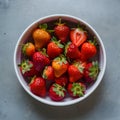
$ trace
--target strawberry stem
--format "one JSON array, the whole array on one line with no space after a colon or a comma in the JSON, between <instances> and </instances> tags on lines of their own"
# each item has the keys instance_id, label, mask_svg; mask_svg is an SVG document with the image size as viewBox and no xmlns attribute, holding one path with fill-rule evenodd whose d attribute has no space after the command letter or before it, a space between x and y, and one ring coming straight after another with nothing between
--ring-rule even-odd
<instances>
[{"instance_id":1,"label":"strawberry stem","mask_svg":"<svg viewBox=\"0 0 120 120\"><path fill-rule=\"evenodd\" d=\"M63 23L62 22L62 18L60 16L59 20L59 24Z\"/></svg>"},{"instance_id":2,"label":"strawberry stem","mask_svg":"<svg viewBox=\"0 0 120 120\"><path fill-rule=\"evenodd\" d=\"M56 25L64 25L66 23L62 23L62 18L61 17L57 20L59 21L54 24Z\"/></svg>"},{"instance_id":3,"label":"strawberry stem","mask_svg":"<svg viewBox=\"0 0 120 120\"><path fill-rule=\"evenodd\" d=\"M46 51L46 48L42 48L41 53L47 57L48 57L48 55Z\"/></svg>"}]
</instances>

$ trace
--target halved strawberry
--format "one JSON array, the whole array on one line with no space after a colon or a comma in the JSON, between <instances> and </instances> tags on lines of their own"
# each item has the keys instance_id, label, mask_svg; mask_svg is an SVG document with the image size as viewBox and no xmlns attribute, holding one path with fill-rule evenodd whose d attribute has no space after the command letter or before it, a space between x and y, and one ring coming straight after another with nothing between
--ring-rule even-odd
<instances>
[{"instance_id":1,"label":"halved strawberry","mask_svg":"<svg viewBox=\"0 0 120 120\"><path fill-rule=\"evenodd\" d=\"M70 38L73 43L74 44L78 47L87 40L87 36L86 31L85 32L82 28L78 27L79 28L73 28L70 32Z\"/></svg>"}]
</instances>

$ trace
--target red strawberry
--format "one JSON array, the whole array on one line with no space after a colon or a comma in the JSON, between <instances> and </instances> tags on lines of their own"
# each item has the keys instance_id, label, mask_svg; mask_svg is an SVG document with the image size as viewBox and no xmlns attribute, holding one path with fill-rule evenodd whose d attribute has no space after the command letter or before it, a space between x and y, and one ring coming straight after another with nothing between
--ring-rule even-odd
<instances>
[{"instance_id":1,"label":"red strawberry","mask_svg":"<svg viewBox=\"0 0 120 120\"><path fill-rule=\"evenodd\" d=\"M65 47L65 53L67 57L72 59L76 59L80 57L80 52L77 46L71 42L68 42L66 46Z\"/></svg>"},{"instance_id":2,"label":"red strawberry","mask_svg":"<svg viewBox=\"0 0 120 120\"><path fill-rule=\"evenodd\" d=\"M64 46L59 42L61 41L56 41L58 40L54 37L53 37L51 42L48 44L47 48L47 52L48 56L52 59L56 57L62 53L63 49Z\"/></svg>"},{"instance_id":3,"label":"red strawberry","mask_svg":"<svg viewBox=\"0 0 120 120\"><path fill-rule=\"evenodd\" d=\"M68 77L65 75L60 76L62 77L56 78L55 77L55 82L60 85L62 86L66 86L68 82Z\"/></svg>"},{"instance_id":4,"label":"red strawberry","mask_svg":"<svg viewBox=\"0 0 120 120\"><path fill-rule=\"evenodd\" d=\"M65 43L67 40L70 30L70 28L66 25L63 23L61 23L61 18L59 18L59 23L57 23L57 27L56 25L54 29L55 34L62 43Z\"/></svg>"},{"instance_id":5,"label":"red strawberry","mask_svg":"<svg viewBox=\"0 0 120 120\"><path fill-rule=\"evenodd\" d=\"M33 62L36 70L40 72L44 69L44 67L50 63L50 61L48 57L42 52L41 51L39 52L35 52L33 55Z\"/></svg>"},{"instance_id":6,"label":"red strawberry","mask_svg":"<svg viewBox=\"0 0 120 120\"><path fill-rule=\"evenodd\" d=\"M66 95L66 91L65 88L60 85L56 83L55 83L53 84L52 84L49 90L49 95L51 99L55 101L59 101L63 100Z\"/></svg>"},{"instance_id":7,"label":"red strawberry","mask_svg":"<svg viewBox=\"0 0 120 120\"><path fill-rule=\"evenodd\" d=\"M83 62L88 60L84 54L80 52L79 57L80 60L83 61Z\"/></svg>"},{"instance_id":8,"label":"red strawberry","mask_svg":"<svg viewBox=\"0 0 120 120\"><path fill-rule=\"evenodd\" d=\"M23 75L23 76L27 77L31 77L35 75L37 75L37 71L35 69L33 62L29 60L26 60L22 61L22 63L18 66L20 66L20 70Z\"/></svg>"},{"instance_id":9,"label":"red strawberry","mask_svg":"<svg viewBox=\"0 0 120 120\"><path fill-rule=\"evenodd\" d=\"M78 60L74 61L72 65L69 65L68 71L69 77L69 81L71 82L75 82L82 78L83 76L84 70L86 63Z\"/></svg>"},{"instance_id":10,"label":"red strawberry","mask_svg":"<svg viewBox=\"0 0 120 120\"><path fill-rule=\"evenodd\" d=\"M54 71L52 67L53 66L46 66L44 70L43 71L42 77L47 80L54 80Z\"/></svg>"},{"instance_id":11,"label":"red strawberry","mask_svg":"<svg viewBox=\"0 0 120 120\"><path fill-rule=\"evenodd\" d=\"M97 52L97 49L93 42L89 42L91 41L87 42L86 42L82 44L81 48L81 52L87 59L91 58L95 56Z\"/></svg>"},{"instance_id":12,"label":"red strawberry","mask_svg":"<svg viewBox=\"0 0 120 120\"><path fill-rule=\"evenodd\" d=\"M37 77L33 79L29 85L30 87L31 92L36 95L41 97L45 97L46 95L46 84L44 79L40 77Z\"/></svg>"},{"instance_id":13,"label":"red strawberry","mask_svg":"<svg viewBox=\"0 0 120 120\"><path fill-rule=\"evenodd\" d=\"M94 62L91 62L87 64L86 65L84 73L84 78L86 83L93 83L96 79L98 75L99 71L99 66L97 61L92 61Z\"/></svg>"},{"instance_id":14,"label":"red strawberry","mask_svg":"<svg viewBox=\"0 0 120 120\"><path fill-rule=\"evenodd\" d=\"M70 38L73 43L74 44L78 47L87 40L87 36L86 31L85 31L81 28L77 27L79 28L75 28L70 31Z\"/></svg>"},{"instance_id":15,"label":"red strawberry","mask_svg":"<svg viewBox=\"0 0 120 120\"><path fill-rule=\"evenodd\" d=\"M86 90L86 86L82 83L78 82L79 83L69 83L67 88L68 92L71 97L76 98L83 96L84 96Z\"/></svg>"}]
</instances>

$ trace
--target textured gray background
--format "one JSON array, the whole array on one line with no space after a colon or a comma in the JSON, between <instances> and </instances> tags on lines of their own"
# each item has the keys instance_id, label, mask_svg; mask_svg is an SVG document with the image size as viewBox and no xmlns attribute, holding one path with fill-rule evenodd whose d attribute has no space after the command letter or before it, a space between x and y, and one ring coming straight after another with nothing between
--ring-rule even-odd
<instances>
[{"instance_id":1,"label":"textured gray background","mask_svg":"<svg viewBox=\"0 0 120 120\"><path fill-rule=\"evenodd\" d=\"M120 8L120 0L58 0L0 0L0 61L0 120L61 120L68 120L66 119L73 120L120 120L120 71L119 69L120 63L120 12L119 14ZM46 105L39 102L30 97L23 89L18 81L14 70L13 61L13 55L15 46L18 39L21 34L26 27L34 21L39 18L47 15L54 14L58 14L56 13L62 14L66 14L73 15L79 17L87 22L92 25L101 37L105 46L107 55L107 66L105 74L103 80L99 86L93 94L84 101L80 103L71 106L63 107L55 107ZM1 3L3 2L7 1L6 5Z\"/></svg>"}]
</instances>

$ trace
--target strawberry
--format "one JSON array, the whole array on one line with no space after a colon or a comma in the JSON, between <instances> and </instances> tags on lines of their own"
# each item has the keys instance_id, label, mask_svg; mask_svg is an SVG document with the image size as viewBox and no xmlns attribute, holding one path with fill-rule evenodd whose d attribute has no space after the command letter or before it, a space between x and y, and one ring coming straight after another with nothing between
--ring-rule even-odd
<instances>
[{"instance_id":1,"label":"strawberry","mask_svg":"<svg viewBox=\"0 0 120 120\"><path fill-rule=\"evenodd\" d=\"M60 76L59 78L55 78L55 82L60 85L62 86L66 86L68 82L68 77L65 75Z\"/></svg>"},{"instance_id":2,"label":"strawberry","mask_svg":"<svg viewBox=\"0 0 120 120\"><path fill-rule=\"evenodd\" d=\"M74 61L71 65L70 64L68 68L69 80L71 82L75 82L79 80L83 77L84 71L84 70L86 63L79 60Z\"/></svg>"},{"instance_id":3,"label":"strawberry","mask_svg":"<svg viewBox=\"0 0 120 120\"><path fill-rule=\"evenodd\" d=\"M53 66L46 66L44 70L43 71L42 77L47 80L54 80L54 71L52 67Z\"/></svg>"},{"instance_id":4,"label":"strawberry","mask_svg":"<svg viewBox=\"0 0 120 120\"><path fill-rule=\"evenodd\" d=\"M69 65L64 55L61 54L59 57L55 58L52 62L52 66L54 70L54 74L56 78L57 76L57 78L64 74L67 70L68 69L68 65Z\"/></svg>"},{"instance_id":5,"label":"strawberry","mask_svg":"<svg viewBox=\"0 0 120 120\"><path fill-rule=\"evenodd\" d=\"M58 40L54 37L53 37L51 42L48 44L47 48L47 52L48 56L52 59L58 56L62 53L64 46L59 42L61 41L56 41Z\"/></svg>"},{"instance_id":6,"label":"strawberry","mask_svg":"<svg viewBox=\"0 0 120 120\"><path fill-rule=\"evenodd\" d=\"M37 77L33 78L33 79L29 85L31 92L36 95L41 97L45 97L46 95L46 83L44 79L40 77Z\"/></svg>"},{"instance_id":7,"label":"strawberry","mask_svg":"<svg viewBox=\"0 0 120 120\"><path fill-rule=\"evenodd\" d=\"M68 92L71 97L76 98L83 96L84 96L86 90L86 86L82 83L81 82L77 82L75 83L74 81L73 83L69 83L67 89Z\"/></svg>"},{"instance_id":8,"label":"strawberry","mask_svg":"<svg viewBox=\"0 0 120 120\"><path fill-rule=\"evenodd\" d=\"M59 18L59 24L58 22L54 29L55 34L62 43L65 43L66 42L69 35L70 29L68 26L63 23L61 23L61 18Z\"/></svg>"},{"instance_id":9,"label":"strawberry","mask_svg":"<svg viewBox=\"0 0 120 120\"><path fill-rule=\"evenodd\" d=\"M50 61L46 54L44 54L41 50L40 52L36 52L34 53L32 59L33 57L33 62L36 70L40 72L44 69L44 67L50 63ZM45 49L44 48L44 50L45 50Z\"/></svg>"},{"instance_id":10,"label":"strawberry","mask_svg":"<svg viewBox=\"0 0 120 120\"><path fill-rule=\"evenodd\" d=\"M35 48L38 49L45 47L47 45L51 38L51 35L48 33L47 28L47 24L42 24L38 27L40 28L35 29L33 32L33 34L32 34L35 45Z\"/></svg>"},{"instance_id":11,"label":"strawberry","mask_svg":"<svg viewBox=\"0 0 120 120\"><path fill-rule=\"evenodd\" d=\"M79 55L79 59L84 62L85 61L86 62L88 60L84 54L80 52Z\"/></svg>"},{"instance_id":12,"label":"strawberry","mask_svg":"<svg viewBox=\"0 0 120 120\"><path fill-rule=\"evenodd\" d=\"M88 41L90 42L86 42L82 44L81 48L81 52L86 58L87 59L91 58L95 56L97 52L97 49L94 43L95 42Z\"/></svg>"},{"instance_id":13,"label":"strawberry","mask_svg":"<svg viewBox=\"0 0 120 120\"><path fill-rule=\"evenodd\" d=\"M78 47L87 40L87 36L86 31L85 32L82 28L78 27L79 28L73 28L70 32L70 39L73 43L74 44Z\"/></svg>"},{"instance_id":14,"label":"strawberry","mask_svg":"<svg viewBox=\"0 0 120 120\"><path fill-rule=\"evenodd\" d=\"M63 100L66 95L66 91L65 88L60 85L56 83L53 83L50 87L49 91L49 95L51 99L55 101L59 101Z\"/></svg>"},{"instance_id":15,"label":"strawberry","mask_svg":"<svg viewBox=\"0 0 120 120\"><path fill-rule=\"evenodd\" d=\"M38 74L36 70L35 69L33 62L29 60L23 60L19 66L20 68L20 70L24 77L31 77Z\"/></svg>"},{"instance_id":16,"label":"strawberry","mask_svg":"<svg viewBox=\"0 0 120 120\"><path fill-rule=\"evenodd\" d=\"M33 43L29 42L27 42L27 43L23 45L22 50L23 54L28 56L32 56L35 51L35 47Z\"/></svg>"},{"instance_id":17,"label":"strawberry","mask_svg":"<svg viewBox=\"0 0 120 120\"><path fill-rule=\"evenodd\" d=\"M71 42L68 42L65 47L65 54L68 58L75 59L79 58L80 56L80 52L77 46Z\"/></svg>"},{"instance_id":18,"label":"strawberry","mask_svg":"<svg viewBox=\"0 0 120 120\"><path fill-rule=\"evenodd\" d=\"M87 62L84 73L84 78L86 83L93 83L96 79L98 75L99 71L99 68L98 61L93 61L88 63Z\"/></svg>"}]
</instances>

